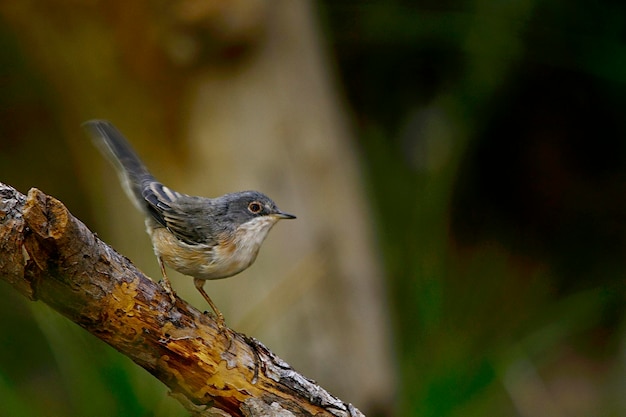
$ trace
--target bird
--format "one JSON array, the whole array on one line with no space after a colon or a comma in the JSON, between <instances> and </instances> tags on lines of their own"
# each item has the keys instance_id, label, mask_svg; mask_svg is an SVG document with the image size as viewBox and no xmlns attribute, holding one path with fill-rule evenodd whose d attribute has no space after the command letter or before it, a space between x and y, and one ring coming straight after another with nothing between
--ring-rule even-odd
<instances>
[{"instance_id":1,"label":"bird","mask_svg":"<svg viewBox=\"0 0 626 417\"><path fill-rule=\"evenodd\" d=\"M267 195L257 191L246 191L229 193L215 198L192 196L175 191L162 184L150 173L124 136L113 124L106 120L89 120L82 125L96 146L115 166L123 186L131 201L145 214L145 225L163 276L162 285L174 304L175 294L166 273L165 266L192 277L196 288L211 307L220 328L224 326L224 316L203 288L206 280L222 279L238 274L253 264L263 242L274 225L281 219L296 219L294 215L281 211Z\"/></svg>"}]
</instances>

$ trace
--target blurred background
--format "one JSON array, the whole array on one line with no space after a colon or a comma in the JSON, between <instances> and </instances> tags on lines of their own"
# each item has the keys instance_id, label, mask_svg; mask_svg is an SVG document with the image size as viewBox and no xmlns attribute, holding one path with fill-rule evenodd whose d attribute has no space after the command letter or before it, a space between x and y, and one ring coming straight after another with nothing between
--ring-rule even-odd
<instances>
[{"instance_id":1,"label":"blurred background","mask_svg":"<svg viewBox=\"0 0 626 417\"><path fill-rule=\"evenodd\" d=\"M113 170L86 138L79 125L89 118L108 118L126 134L158 179L180 192L209 196L255 188L272 196L282 210L298 215L298 220L276 225L253 266L239 276L204 285L231 327L257 338L302 373L370 416L617 416L626 414L626 333L625 321L626 181L626 4L552 0L387 2L263 0L151 2L41 0L37 2L0 2L0 180L25 193L34 186L57 198L108 243L157 280L160 273L141 219L124 195ZM5 282L0 283L0 416L181 416L188 415L159 382L112 349L40 303L25 301ZM177 293L200 309L207 309L188 277L170 275Z\"/></svg>"}]
</instances>

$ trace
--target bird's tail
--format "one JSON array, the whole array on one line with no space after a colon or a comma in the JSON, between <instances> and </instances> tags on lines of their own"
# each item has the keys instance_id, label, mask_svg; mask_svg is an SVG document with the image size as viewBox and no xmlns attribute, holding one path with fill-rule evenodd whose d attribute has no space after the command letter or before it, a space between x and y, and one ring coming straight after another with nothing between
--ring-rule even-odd
<instances>
[{"instance_id":1,"label":"bird's tail","mask_svg":"<svg viewBox=\"0 0 626 417\"><path fill-rule=\"evenodd\" d=\"M151 185L158 182L149 172L126 139L116 127L108 121L102 120L91 120L86 122L82 125L89 134L95 144L115 166L126 191L133 202L140 210L144 211L148 210L145 199L144 190Z\"/></svg>"}]
</instances>

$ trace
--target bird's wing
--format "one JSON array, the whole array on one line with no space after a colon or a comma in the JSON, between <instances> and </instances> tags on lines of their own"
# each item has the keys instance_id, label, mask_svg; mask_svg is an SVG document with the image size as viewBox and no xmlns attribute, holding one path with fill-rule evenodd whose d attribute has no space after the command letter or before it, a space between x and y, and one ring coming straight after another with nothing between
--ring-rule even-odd
<instances>
[{"instance_id":1,"label":"bird's wing","mask_svg":"<svg viewBox=\"0 0 626 417\"><path fill-rule=\"evenodd\" d=\"M144 185L143 196L148 205L150 215L159 223L165 227L180 240L190 244L200 244L212 246L217 243L216 238L211 231L209 212L210 206L205 199L190 196L176 192L156 181L155 181Z\"/></svg>"}]
</instances>

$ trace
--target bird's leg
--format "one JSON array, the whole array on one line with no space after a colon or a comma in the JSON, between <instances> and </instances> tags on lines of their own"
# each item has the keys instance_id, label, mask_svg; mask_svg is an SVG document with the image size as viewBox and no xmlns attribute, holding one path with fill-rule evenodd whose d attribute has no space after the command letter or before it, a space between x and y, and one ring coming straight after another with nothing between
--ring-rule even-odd
<instances>
[{"instance_id":1,"label":"bird's leg","mask_svg":"<svg viewBox=\"0 0 626 417\"><path fill-rule=\"evenodd\" d=\"M225 321L223 315L208 295L204 290L203 287L205 281L201 279L194 278L194 282L195 286L210 306L216 316L216 320L219 328L223 329L225 325Z\"/></svg>"},{"instance_id":2,"label":"bird's leg","mask_svg":"<svg viewBox=\"0 0 626 417\"><path fill-rule=\"evenodd\" d=\"M170 282L168 278L166 273L165 266L161 257L159 255L158 260L161 271L163 279L161 282L162 287L163 287L168 294L172 303L173 304L174 304L176 300L174 291L173 290Z\"/></svg>"}]
</instances>

